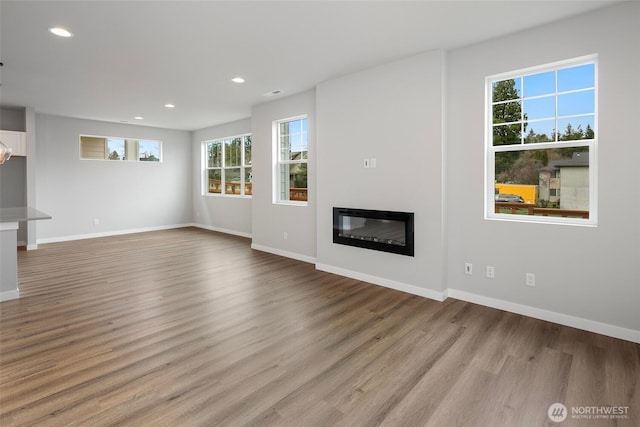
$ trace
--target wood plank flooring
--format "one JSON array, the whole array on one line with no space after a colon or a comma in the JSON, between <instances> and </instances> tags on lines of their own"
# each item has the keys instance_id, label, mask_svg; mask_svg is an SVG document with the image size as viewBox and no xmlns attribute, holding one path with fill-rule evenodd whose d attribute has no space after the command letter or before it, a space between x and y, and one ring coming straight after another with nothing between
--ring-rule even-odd
<instances>
[{"instance_id":1,"label":"wood plank flooring","mask_svg":"<svg viewBox=\"0 0 640 427\"><path fill-rule=\"evenodd\" d=\"M20 299L0 303L0 426L150 426L547 426L640 426L640 345L451 299L442 303L315 270L313 265L252 250L248 239L192 228L180 229L43 245L36 251L19 251ZM571 418L572 407L628 407L623 418ZM546 411L556 401L568 407L569 417L559 425L551 421Z\"/></svg>"}]
</instances>

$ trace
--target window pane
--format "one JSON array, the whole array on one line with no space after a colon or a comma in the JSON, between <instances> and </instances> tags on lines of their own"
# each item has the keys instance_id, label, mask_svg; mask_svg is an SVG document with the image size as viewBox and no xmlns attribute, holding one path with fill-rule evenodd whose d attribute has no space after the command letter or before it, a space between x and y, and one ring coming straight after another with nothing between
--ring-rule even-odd
<instances>
[{"instance_id":1,"label":"window pane","mask_svg":"<svg viewBox=\"0 0 640 427\"><path fill-rule=\"evenodd\" d=\"M280 140L280 160L282 160L286 161L291 160L292 155L291 151L291 147L290 140L288 135L281 135Z\"/></svg>"},{"instance_id":2,"label":"window pane","mask_svg":"<svg viewBox=\"0 0 640 427\"><path fill-rule=\"evenodd\" d=\"M108 160L126 160L125 149L125 140L121 138L108 138L107 140Z\"/></svg>"},{"instance_id":3,"label":"window pane","mask_svg":"<svg viewBox=\"0 0 640 427\"><path fill-rule=\"evenodd\" d=\"M510 123L517 122L522 119L522 106L521 102L507 102L493 105L493 124Z\"/></svg>"},{"instance_id":4,"label":"window pane","mask_svg":"<svg viewBox=\"0 0 640 427\"><path fill-rule=\"evenodd\" d=\"M252 150L252 141L251 136L246 136L244 139L244 156L245 165L251 165L252 163L252 156L251 158Z\"/></svg>"},{"instance_id":5,"label":"window pane","mask_svg":"<svg viewBox=\"0 0 640 427\"><path fill-rule=\"evenodd\" d=\"M493 127L493 145L496 146L505 145L520 144L521 142L522 128L520 124L513 124L509 125L501 125Z\"/></svg>"},{"instance_id":6,"label":"window pane","mask_svg":"<svg viewBox=\"0 0 640 427\"><path fill-rule=\"evenodd\" d=\"M241 195L241 183L240 179L241 175L241 168L234 168L232 169L224 169L225 183L225 194L230 195Z\"/></svg>"},{"instance_id":7,"label":"window pane","mask_svg":"<svg viewBox=\"0 0 640 427\"><path fill-rule=\"evenodd\" d=\"M279 179L280 199L285 201L290 200L289 193L291 179L290 178L290 164L279 164Z\"/></svg>"},{"instance_id":8,"label":"window pane","mask_svg":"<svg viewBox=\"0 0 640 427\"><path fill-rule=\"evenodd\" d=\"M595 64L586 64L584 65L558 70L558 91L561 92L587 88L591 88L595 86Z\"/></svg>"},{"instance_id":9,"label":"window pane","mask_svg":"<svg viewBox=\"0 0 640 427\"><path fill-rule=\"evenodd\" d=\"M561 141L588 139L595 139L594 128L594 118L593 114L588 116L584 116L561 119L558 122L558 126L560 130L559 139Z\"/></svg>"},{"instance_id":10,"label":"window pane","mask_svg":"<svg viewBox=\"0 0 640 427\"><path fill-rule=\"evenodd\" d=\"M288 133L291 134L297 134L301 133L301 120L294 120L289 122L289 128Z\"/></svg>"},{"instance_id":11,"label":"window pane","mask_svg":"<svg viewBox=\"0 0 640 427\"><path fill-rule=\"evenodd\" d=\"M222 193L222 184L221 169L212 169L207 171L208 175L208 193Z\"/></svg>"},{"instance_id":12,"label":"window pane","mask_svg":"<svg viewBox=\"0 0 640 427\"><path fill-rule=\"evenodd\" d=\"M589 147L567 147L563 148L536 150L524 150L495 153L495 176L496 182L494 191L496 195L495 208L496 213L588 218L589 202Z\"/></svg>"},{"instance_id":13,"label":"window pane","mask_svg":"<svg viewBox=\"0 0 640 427\"><path fill-rule=\"evenodd\" d=\"M300 163L298 164L291 165L290 172L291 187L290 188L290 200L307 201L307 163Z\"/></svg>"},{"instance_id":14,"label":"window pane","mask_svg":"<svg viewBox=\"0 0 640 427\"><path fill-rule=\"evenodd\" d=\"M558 115L563 116L594 113L595 111L595 95L594 90L587 90L589 91L584 91L560 95L558 97Z\"/></svg>"},{"instance_id":15,"label":"window pane","mask_svg":"<svg viewBox=\"0 0 640 427\"><path fill-rule=\"evenodd\" d=\"M241 166L242 144L242 138L235 138L231 139L225 139L225 166Z\"/></svg>"},{"instance_id":16,"label":"window pane","mask_svg":"<svg viewBox=\"0 0 640 427\"><path fill-rule=\"evenodd\" d=\"M493 94L492 97L493 102L497 102L509 100L513 100L521 98L521 78L511 79L501 81L493 82L492 87Z\"/></svg>"},{"instance_id":17,"label":"window pane","mask_svg":"<svg viewBox=\"0 0 640 427\"><path fill-rule=\"evenodd\" d=\"M156 162L160 161L160 143L157 141L139 140L139 161L154 161Z\"/></svg>"},{"instance_id":18,"label":"window pane","mask_svg":"<svg viewBox=\"0 0 640 427\"><path fill-rule=\"evenodd\" d=\"M252 195L252 169L249 167L245 168L244 167L244 172L245 190L244 194L247 195Z\"/></svg>"},{"instance_id":19,"label":"window pane","mask_svg":"<svg viewBox=\"0 0 640 427\"><path fill-rule=\"evenodd\" d=\"M555 111L555 96L539 98L528 100L524 100L524 118L530 120L540 119L547 118L553 118L556 116Z\"/></svg>"},{"instance_id":20,"label":"window pane","mask_svg":"<svg viewBox=\"0 0 640 427\"><path fill-rule=\"evenodd\" d=\"M209 167L222 167L222 150L221 141L215 141L207 144L207 156L208 160L207 165Z\"/></svg>"},{"instance_id":21,"label":"window pane","mask_svg":"<svg viewBox=\"0 0 640 427\"><path fill-rule=\"evenodd\" d=\"M553 94L555 93L555 72L553 71L537 74L524 77L524 96L525 98L542 95Z\"/></svg>"},{"instance_id":22,"label":"window pane","mask_svg":"<svg viewBox=\"0 0 640 427\"><path fill-rule=\"evenodd\" d=\"M84 159L88 159L103 160L107 158L106 145L106 138L100 137L96 137L80 135L80 158Z\"/></svg>"},{"instance_id":23,"label":"window pane","mask_svg":"<svg viewBox=\"0 0 640 427\"><path fill-rule=\"evenodd\" d=\"M524 142L528 143L551 142L555 141L555 134L556 122L554 118L550 120L544 120L525 123L525 128L526 136Z\"/></svg>"}]
</instances>

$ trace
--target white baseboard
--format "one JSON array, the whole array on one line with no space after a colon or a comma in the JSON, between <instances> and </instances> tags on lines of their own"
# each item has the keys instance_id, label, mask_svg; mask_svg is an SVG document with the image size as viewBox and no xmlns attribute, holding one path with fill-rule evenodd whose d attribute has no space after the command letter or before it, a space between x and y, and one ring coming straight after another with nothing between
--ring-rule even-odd
<instances>
[{"instance_id":1,"label":"white baseboard","mask_svg":"<svg viewBox=\"0 0 640 427\"><path fill-rule=\"evenodd\" d=\"M252 238L252 234L250 233L242 232L234 230L207 225L195 223L190 225L199 228L222 233L234 235L247 238Z\"/></svg>"},{"instance_id":2,"label":"white baseboard","mask_svg":"<svg viewBox=\"0 0 640 427\"><path fill-rule=\"evenodd\" d=\"M316 264L316 269L382 286L439 301L444 301L449 297L530 317L563 325L633 342L640 343L640 331L603 323L591 320L520 304L449 288L441 292L362 273L323 264Z\"/></svg>"},{"instance_id":3,"label":"white baseboard","mask_svg":"<svg viewBox=\"0 0 640 427\"><path fill-rule=\"evenodd\" d=\"M107 237L121 235L138 233L164 230L188 227L191 226L195 226L195 224L190 223L186 224L179 224L162 226L138 228L134 229L120 230L96 233L77 235L64 236L49 238L37 239L37 244L41 244L61 242L87 239L103 237Z\"/></svg>"},{"instance_id":4,"label":"white baseboard","mask_svg":"<svg viewBox=\"0 0 640 427\"><path fill-rule=\"evenodd\" d=\"M446 297L446 291L438 291L424 288L379 277L362 273L336 267L324 264L316 264L316 269L359 280L408 293L420 296L442 302Z\"/></svg>"},{"instance_id":5,"label":"white baseboard","mask_svg":"<svg viewBox=\"0 0 640 427\"><path fill-rule=\"evenodd\" d=\"M315 264L316 258L292 252L282 250L275 248L273 248L252 243L251 246L252 249L277 255L297 260L313 264Z\"/></svg>"},{"instance_id":6,"label":"white baseboard","mask_svg":"<svg viewBox=\"0 0 640 427\"><path fill-rule=\"evenodd\" d=\"M15 289L15 290L0 292L0 302L11 300L20 298L19 297L19 289Z\"/></svg>"},{"instance_id":7,"label":"white baseboard","mask_svg":"<svg viewBox=\"0 0 640 427\"><path fill-rule=\"evenodd\" d=\"M502 300L453 289L448 289L448 295L453 298L522 315L563 325L633 342L640 343L640 331L625 328L565 314L551 311Z\"/></svg>"}]
</instances>

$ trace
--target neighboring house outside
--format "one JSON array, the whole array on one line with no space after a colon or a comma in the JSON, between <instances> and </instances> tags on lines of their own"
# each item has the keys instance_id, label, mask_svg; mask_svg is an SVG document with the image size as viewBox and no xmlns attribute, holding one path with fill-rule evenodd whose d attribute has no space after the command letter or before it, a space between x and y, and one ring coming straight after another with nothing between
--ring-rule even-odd
<instances>
[{"instance_id":1,"label":"neighboring house outside","mask_svg":"<svg viewBox=\"0 0 640 427\"><path fill-rule=\"evenodd\" d=\"M560 203L559 208L564 209L589 210L589 152L578 152L573 154L572 159L566 159L551 161L547 167L541 169L539 173L539 196L540 200L546 200L551 203Z\"/></svg>"}]
</instances>

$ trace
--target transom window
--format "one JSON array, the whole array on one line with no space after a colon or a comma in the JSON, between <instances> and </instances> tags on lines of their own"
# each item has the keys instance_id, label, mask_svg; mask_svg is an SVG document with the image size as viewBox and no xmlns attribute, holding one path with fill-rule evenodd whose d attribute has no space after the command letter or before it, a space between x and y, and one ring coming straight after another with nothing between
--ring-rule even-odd
<instances>
[{"instance_id":1,"label":"transom window","mask_svg":"<svg viewBox=\"0 0 640 427\"><path fill-rule=\"evenodd\" d=\"M118 137L106 137L100 136L80 135L80 158L94 160L110 160L135 162L139 161L154 162L161 162L161 157L162 145L160 141Z\"/></svg>"},{"instance_id":2,"label":"transom window","mask_svg":"<svg viewBox=\"0 0 640 427\"><path fill-rule=\"evenodd\" d=\"M242 135L210 141L203 142L205 153L205 194L215 194L233 196L252 196L251 139L251 135Z\"/></svg>"},{"instance_id":3,"label":"transom window","mask_svg":"<svg viewBox=\"0 0 640 427\"><path fill-rule=\"evenodd\" d=\"M308 120L306 116L292 118L274 122L274 133L276 138L274 143L275 155L274 202L278 203L301 204L306 204L308 200L307 168L308 164Z\"/></svg>"},{"instance_id":4,"label":"transom window","mask_svg":"<svg viewBox=\"0 0 640 427\"><path fill-rule=\"evenodd\" d=\"M486 218L576 224L596 224L596 196L597 98L597 64L595 55L578 59L487 77L486 188L486 212Z\"/></svg>"}]
</instances>

